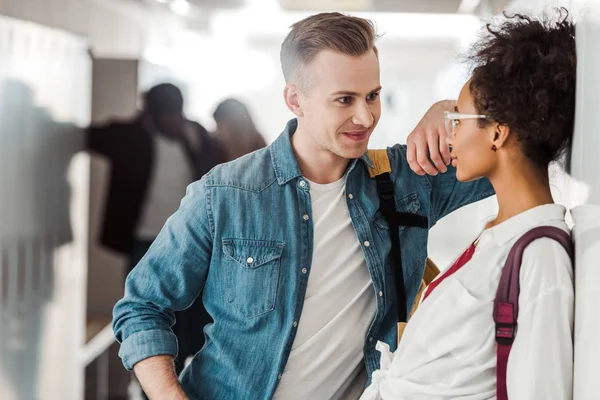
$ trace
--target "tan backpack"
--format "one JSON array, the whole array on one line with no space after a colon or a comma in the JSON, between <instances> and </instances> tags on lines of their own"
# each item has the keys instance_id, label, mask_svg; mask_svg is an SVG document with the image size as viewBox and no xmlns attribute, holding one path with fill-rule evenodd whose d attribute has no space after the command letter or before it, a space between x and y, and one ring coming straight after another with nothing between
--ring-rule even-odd
<instances>
[{"instance_id":1,"label":"tan backpack","mask_svg":"<svg viewBox=\"0 0 600 400\"><path fill-rule=\"evenodd\" d=\"M392 258L395 264L395 270L402 270L401 255L398 226L410 226L428 229L428 218L414 214L400 213L395 210L394 187L390 177L391 169L387 150L382 149L380 150L369 150L368 155L374 167L369 169L370 177L377 180L377 189L380 200L380 210L390 226L390 231L392 250ZM398 298L398 314L399 318L398 327L398 342L401 339L404 329L409 318L413 315L417 308L423 293L427 285L439 274L439 270L435 264L427 257L425 269L418 293L413 304L411 311L407 314L406 305L406 298L403 277L403 273L395 274L395 281Z\"/></svg>"}]
</instances>

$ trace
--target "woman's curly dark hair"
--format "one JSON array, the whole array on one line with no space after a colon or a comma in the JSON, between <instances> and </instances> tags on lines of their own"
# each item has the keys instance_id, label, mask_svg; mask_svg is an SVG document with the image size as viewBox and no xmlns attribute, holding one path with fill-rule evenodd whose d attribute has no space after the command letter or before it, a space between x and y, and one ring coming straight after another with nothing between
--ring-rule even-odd
<instances>
[{"instance_id":1,"label":"woman's curly dark hair","mask_svg":"<svg viewBox=\"0 0 600 400\"><path fill-rule=\"evenodd\" d=\"M508 15L498 24L487 24L480 38L472 47L467 59L474 64L470 86L475 107L479 113L489 115L493 121L509 127L521 145L524 155L543 171L547 170L549 163L559 159L564 152L570 150L574 128L576 67L575 25L570 21L567 9L557 9L558 19L553 20L547 16L538 19L520 14ZM481 128L490 121L480 120Z\"/></svg>"}]
</instances>

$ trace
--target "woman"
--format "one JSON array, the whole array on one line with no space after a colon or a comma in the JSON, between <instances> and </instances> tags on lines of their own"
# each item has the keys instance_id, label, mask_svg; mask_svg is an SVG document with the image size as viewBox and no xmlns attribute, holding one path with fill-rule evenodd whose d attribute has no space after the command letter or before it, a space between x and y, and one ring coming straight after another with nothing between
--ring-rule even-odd
<instances>
[{"instance_id":1,"label":"woman","mask_svg":"<svg viewBox=\"0 0 600 400\"><path fill-rule=\"evenodd\" d=\"M226 99L218 105L213 115L217 126L216 137L221 143L227 157L227 161L232 161L242 156L266 146L266 144L263 138L256 128L247 108L244 104L235 99Z\"/></svg>"},{"instance_id":2,"label":"woman","mask_svg":"<svg viewBox=\"0 0 600 400\"><path fill-rule=\"evenodd\" d=\"M361 399L496 399L496 348L493 304L503 267L512 246L522 235L537 226L554 226L568 232L564 207L553 203L548 176L549 163L559 158L571 144L574 125L576 63L574 25L567 20L566 10L561 10L558 21L538 20L522 15L507 18L497 26L488 25L484 35L474 46L471 58L475 65L472 75L460 93L455 113L447 113L448 141L458 181L488 178L496 190L499 207L498 215L482 224L482 232L445 275L440 277L429 286L417 311L407 325L398 350L392 355L381 342L378 347L382 352L381 370L373 372L372 383ZM572 391L573 329L574 298L572 262L565 249L553 239L542 238L527 246L521 263L518 329L508 363L506 381L509 399L570 399Z\"/></svg>"}]
</instances>

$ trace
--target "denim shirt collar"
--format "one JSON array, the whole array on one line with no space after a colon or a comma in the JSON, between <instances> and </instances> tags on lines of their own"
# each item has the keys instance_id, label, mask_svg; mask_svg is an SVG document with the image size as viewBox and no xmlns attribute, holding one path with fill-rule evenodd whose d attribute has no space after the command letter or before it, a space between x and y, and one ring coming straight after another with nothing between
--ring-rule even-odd
<instances>
[{"instance_id":1,"label":"denim shirt collar","mask_svg":"<svg viewBox=\"0 0 600 400\"><path fill-rule=\"evenodd\" d=\"M276 177L279 185L284 185L293 179L303 176L294 154L292 147L291 138L297 128L298 123L297 119L292 119L287 124L280 136L274 141L270 147L271 158ZM359 159L368 166L373 168L373 164L368 156L367 152ZM352 171L355 167L358 159L355 159L350 162L349 171Z\"/></svg>"}]
</instances>

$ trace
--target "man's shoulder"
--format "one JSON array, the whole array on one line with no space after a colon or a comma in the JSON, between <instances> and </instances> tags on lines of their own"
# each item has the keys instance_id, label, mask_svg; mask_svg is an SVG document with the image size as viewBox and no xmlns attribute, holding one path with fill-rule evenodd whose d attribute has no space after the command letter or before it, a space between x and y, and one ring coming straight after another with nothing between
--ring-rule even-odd
<instances>
[{"instance_id":1,"label":"man's shoulder","mask_svg":"<svg viewBox=\"0 0 600 400\"><path fill-rule=\"evenodd\" d=\"M206 175L205 182L207 187L230 187L255 192L259 192L264 190L276 181L276 177L271 160L270 147L266 147L258 150L232 161L217 166Z\"/></svg>"},{"instance_id":2,"label":"man's shoulder","mask_svg":"<svg viewBox=\"0 0 600 400\"><path fill-rule=\"evenodd\" d=\"M404 164L408 166L408 162L406 157L407 151L407 145L397 144L387 148L387 153L391 163L399 163Z\"/></svg>"},{"instance_id":3,"label":"man's shoulder","mask_svg":"<svg viewBox=\"0 0 600 400\"><path fill-rule=\"evenodd\" d=\"M116 129L129 128L132 126L136 126L141 125L139 117L125 117L121 118L117 117L113 118L107 120L91 124L91 128L102 129Z\"/></svg>"},{"instance_id":4,"label":"man's shoulder","mask_svg":"<svg viewBox=\"0 0 600 400\"><path fill-rule=\"evenodd\" d=\"M404 185L409 184L416 185L420 189L428 188L427 178L423 176L420 176L411 170L407 157L407 146L402 144L398 144L387 148L388 155L392 171L391 175L396 181L401 180Z\"/></svg>"}]
</instances>

